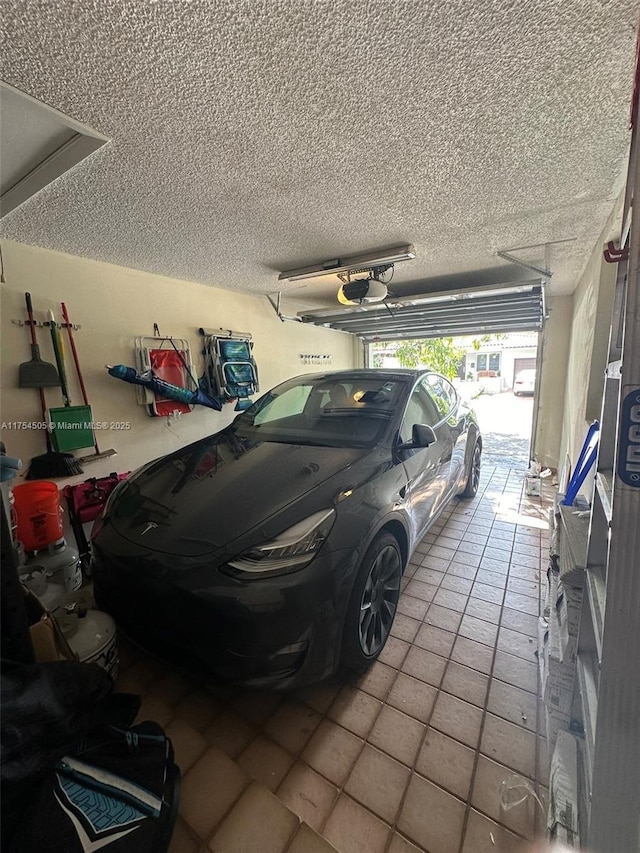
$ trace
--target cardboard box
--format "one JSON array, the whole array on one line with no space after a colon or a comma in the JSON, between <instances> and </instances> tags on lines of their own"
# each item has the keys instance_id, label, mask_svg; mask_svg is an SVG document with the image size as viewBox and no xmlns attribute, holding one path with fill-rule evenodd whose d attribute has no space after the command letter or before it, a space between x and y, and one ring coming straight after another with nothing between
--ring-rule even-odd
<instances>
[{"instance_id":1,"label":"cardboard box","mask_svg":"<svg viewBox=\"0 0 640 853\"><path fill-rule=\"evenodd\" d=\"M551 763L549 786L549 804L547 824L551 837L562 841L570 846L579 847L578 800L578 752L580 748L577 738L568 732L559 731Z\"/></svg>"},{"instance_id":2,"label":"cardboard box","mask_svg":"<svg viewBox=\"0 0 640 853\"><path fill-rule=\"evenodd\" d=\"M559 658L563 663L575 664L577 653L577 642L583 598L583 588L559 580L555 608L555 615L558 628Z\"/></svg>"}]
</instances>

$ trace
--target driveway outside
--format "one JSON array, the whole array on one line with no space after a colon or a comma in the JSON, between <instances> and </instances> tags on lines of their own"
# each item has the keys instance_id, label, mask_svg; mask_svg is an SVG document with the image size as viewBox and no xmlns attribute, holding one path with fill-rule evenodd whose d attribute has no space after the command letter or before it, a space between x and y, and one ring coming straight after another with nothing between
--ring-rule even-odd
<instances>
[{"instance_id":1,"label":"driveway outside","mask_svg":"<svg viewBox=\"0 0 640 853\"><path fill-rule=\"evenodd\" d=\"M483 454L483 462L504 469L526 470L529 466L529 448L533 411L533 396L517 397L510 391L492 395L483 394L471 402L477 414L484 441Z\"/></svg>"}]
</instances>

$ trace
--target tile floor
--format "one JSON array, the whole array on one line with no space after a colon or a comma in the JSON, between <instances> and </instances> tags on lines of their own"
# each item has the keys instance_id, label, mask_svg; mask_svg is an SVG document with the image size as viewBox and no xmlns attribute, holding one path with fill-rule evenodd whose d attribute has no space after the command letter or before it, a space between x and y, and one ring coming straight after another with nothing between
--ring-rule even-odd
<instances>
[{"instance_id":1,"label":"tile floor","mask_svg":"<svg viewBox=\"0 0 640 853\"><path fill-rule=\"evenodd\" d=\"M348 684L329 683L287 694L233 690L206 693L167 667L123 647L119 688L143 694L140 719L155 719L166 727L183 774L180 814L170 853L499 853L520 853L541 828L540 813L532 798L508 810L501 803L501 784L515 775L525 778L545 802L548 762L538 697L537 631L542 571L546 570L548 500L523 497L522 472L493 468L484 471L480 491L474 500L452 502L416 551L407 570L392 634L379 659L365 676Z\"/></svg>"}]
</instances>

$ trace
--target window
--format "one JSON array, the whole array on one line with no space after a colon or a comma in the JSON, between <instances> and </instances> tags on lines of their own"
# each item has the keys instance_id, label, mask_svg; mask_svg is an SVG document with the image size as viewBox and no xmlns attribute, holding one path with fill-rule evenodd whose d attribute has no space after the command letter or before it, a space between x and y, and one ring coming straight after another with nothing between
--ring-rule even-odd
<instances>
[{"instance_id":1,"label":"window","mask_svg":"<svg viewBox=\"0 0 640 853\"><path fill-rule=\"evenodd\" d=\"M299 415L303 412L311 391L312 385L300 385L287 389L281 394L277 395L273 395L271 401L256 414L254 421L255 426L279 420L295 415Z\"/></svg>"},{"instance_id":2,"label":"window","mask_svg":"<svg viewBox=\"0 0 640 853\"><path fill-rule=\"evenodd\" d=\"M476 365L477 371L485 371L487 368L487 354L478 354L476 360Z\"/></svg>"},{"instance_id":3,"label":"window","mask_svg":"<svg viewBox=\"0 0 640 853\"><path fill-rule=\"evenodd\" d=\"M438 413L438 421L442 420L447 417L457 400L457 396L454 388L448 381L437 375L429 374L423 381L427 390L437 409Z\"/></svg>"},{"instance_id":4,"label":"window","mask_svg":"<svg viewBox=\"0 0 640 853\"><path fill-rule=\"evenodd\" d=\"M489 355L489 370L498 373L500 370L500 353L494 353Z\"/></svg>"},{"instance_id":5,"label":"window","mask_svg":"<svg viewBox=\"0 0 640 853\"><path fill-rule=\"evenodd\" d=\"M441 420L441 418L430 396L425 389L422 381L414 389L407 406L401 427L400 432L401 441L406 442L410 441L412 437L412 432L414 424L422 424L433 426Z\"/></svg>"}]
</instances>

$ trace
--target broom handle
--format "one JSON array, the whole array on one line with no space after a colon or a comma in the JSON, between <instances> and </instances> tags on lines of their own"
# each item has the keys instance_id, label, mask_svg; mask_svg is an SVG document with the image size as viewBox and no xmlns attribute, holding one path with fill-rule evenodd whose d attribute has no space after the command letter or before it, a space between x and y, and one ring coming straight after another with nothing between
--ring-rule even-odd
<instances>
[{"instance_id":1,"label":"broom handle","mask_svg":"<svg viewBox=\"0 0 640 853\"><path fill-rule=\"evenodd\" d=\"M88 406L89 404L88 397L81 370L72 330L65 303L61 303L61 310L66 326L72 351L79 382L82 392L84 404Z\"/></svg>"},{"instance_id":2,"label":"broom handle","mask_svg":"<svg viewBox=\"0 0 640 853\"><path fill-rule=\"evenodd\" d=\"M30 293L26 291L25 298L28 316L31 339L33 345L37 345L35 325L31 297ZM43 387L38 388L39 393L42 417L43 424L47 421L46 401ZM47 451L52 453L52 444L49 429L45 427L45 432Z\"/></svg>"},{"instance_id":3,"label":"broom handle","mask_svg":"<svg viewBox=\"0 0 640 853\"><path fill-rule=\"evenodd\" d=\"M63 317L67 330L76 370L83 397L84 404L89 407L89 401L80 366L79 358L77 352L70 322L65 303L61 302L61 309ZM92 430L94 442L94 448L97 456L100 452L96 432Z\"/></svg>"}]
</instances>

